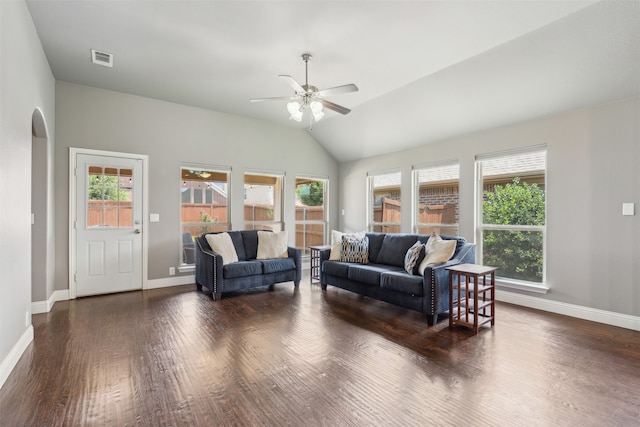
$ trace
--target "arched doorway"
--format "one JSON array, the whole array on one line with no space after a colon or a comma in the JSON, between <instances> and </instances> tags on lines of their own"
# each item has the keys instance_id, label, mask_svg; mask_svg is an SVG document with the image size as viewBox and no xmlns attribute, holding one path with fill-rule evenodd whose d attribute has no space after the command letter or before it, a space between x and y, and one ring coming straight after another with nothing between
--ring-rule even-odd
<instances>
[{"instance_id":1,"label":"arched doorway","mask_svg":"<svg viewBox=\"0 0 640 427\"><path fill-rule=\"evenodd\" d=\"M45 312L51 309L48 299L52 296L53 290L47 288L53 285L48 271L52 266L48 259L48 251L53 239L49 236L51 229L50 209L48 199L49 177L49 138L45 121L40 109L36 108L32 115L32 158L31 211L32 215L31 250L31 288L32 302L41 302L47 305L38 304L34 312Z\"/></svg>"}]
</instances>

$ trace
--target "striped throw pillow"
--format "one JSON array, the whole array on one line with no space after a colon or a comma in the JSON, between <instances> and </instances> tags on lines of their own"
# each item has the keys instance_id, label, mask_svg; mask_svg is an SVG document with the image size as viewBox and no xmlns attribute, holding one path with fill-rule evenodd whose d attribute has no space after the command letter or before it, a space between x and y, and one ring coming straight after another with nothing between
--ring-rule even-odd
<instances>
[{"instance_id":1,"label":"striped throw pillow","mask_svg":"<svg viewBox=\"0 0 640 427\"><path fill-rule=\"evenodd\" d=\"M364 264L368 264L368 250L369 242L368 237L358 238L343 236L342 239L340 261L345 262L350 262Z\"/></svg>"}]
</instances>

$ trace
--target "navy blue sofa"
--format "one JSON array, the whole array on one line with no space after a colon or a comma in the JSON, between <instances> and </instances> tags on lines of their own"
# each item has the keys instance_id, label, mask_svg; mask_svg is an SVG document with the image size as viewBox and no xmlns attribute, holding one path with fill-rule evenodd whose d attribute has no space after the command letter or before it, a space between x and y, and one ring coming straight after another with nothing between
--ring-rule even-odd
<instances>
[{"instance_id":1,"label":"navy blue sofa","mask_svg":"<svg viewBox=\"0 0 640 427\"><path fill-rule=\"evenodd\" d=\"M229 292L264 286L272 286L277 283L293 281L296 288L300 284L302 267L301 262L301 250L293 247L287 247L288 258L257 260L258 244L258 237L257 230L242 230L238 231L228 231L232 241L238 257L238 262L223 265L222 257L212 250L205 237L208 233L204 233L196 238L195 252L196 274L196 286L200 292L203 286L210 291L214 300L220 300L222 292Z\"/></svg>"},{"instance_id":2,"label":"navy blue sofa","mask_svg":"<svg viewBox=\"0 0 640 427\"><path fill-rule=\"evenodd\" d=\"M361 264L329 260L330 249L320 251L320 280L322 289L327 289L327 285L335 286L372 298L421 312L427 314L427 320L430 325L437 324L439 316L449 311L449 272L446 267L466 263L475 263L475 244L466 242L462 237L440 236L446 240L456 240L456 248L453 256L449 261L427 267L422 276L408 274L404 269L404 258L407 251L418 239L425 244L431 235L405 234L365 233L369 240L369 264Z\"/></svg>"}]
</instances>

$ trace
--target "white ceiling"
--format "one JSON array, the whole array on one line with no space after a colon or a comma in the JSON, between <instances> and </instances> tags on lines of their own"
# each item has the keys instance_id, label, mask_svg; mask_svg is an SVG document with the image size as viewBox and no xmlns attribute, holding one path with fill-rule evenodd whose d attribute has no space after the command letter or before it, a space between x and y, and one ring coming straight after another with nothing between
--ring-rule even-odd
<instances>
[{"instance_id":1,"label":"white ceiling","mask_svg":"<svg viewBox=\"0 0 640 427\"><path fill-rule=\"evenodd\" d=\"M314 56L309 68L309 83L321 89L356 82L360 92L338 95L329 99L354 110L345 116L330 112L308 132L340 162L387 153L467 133L640 94L640 0L585 1L499 0L446 1L270 1L146 1L26 0L55 78L62 80L266 120L283 126L308 127L306 116L301 124L288 119L285 102L250 103L249 98L293 95L293 91L277 75L288 74L304 83L304 64L299 55L307 51ZM90 48L115 54L113 69L90 63Z\"/></svg>"}]
</instances>

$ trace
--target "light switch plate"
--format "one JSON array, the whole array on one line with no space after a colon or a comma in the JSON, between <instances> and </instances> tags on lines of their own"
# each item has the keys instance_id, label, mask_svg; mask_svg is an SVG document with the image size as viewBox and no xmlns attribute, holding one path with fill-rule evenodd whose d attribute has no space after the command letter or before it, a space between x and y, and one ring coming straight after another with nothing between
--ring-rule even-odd
<instances>
[{"instance_id":1,"label":"light switch plate","mask_svg":"<svg viewBox=\"0 0 640 427\"><path fill-rule=\"evenodd\" d=\"M622 210L622 215L627 216L632 216L635 214L634 211L634 203L623 203Z\"/></svg>"},{"instance_id":2,"label":"light switch plate","mask_svg":"<svg viewBox=\"0 0 640 427\"><path fill-rule=\"evenodd\" d=\"M155 214L153 213L151 214L150 215L150 222L160 222L160 218L159 214Z\"/></svg>"}]
</instances>

